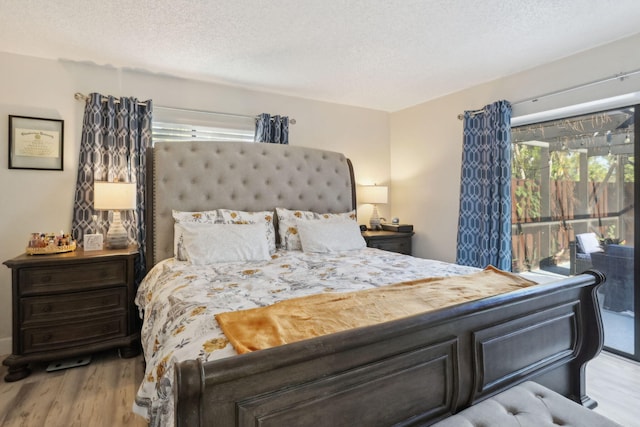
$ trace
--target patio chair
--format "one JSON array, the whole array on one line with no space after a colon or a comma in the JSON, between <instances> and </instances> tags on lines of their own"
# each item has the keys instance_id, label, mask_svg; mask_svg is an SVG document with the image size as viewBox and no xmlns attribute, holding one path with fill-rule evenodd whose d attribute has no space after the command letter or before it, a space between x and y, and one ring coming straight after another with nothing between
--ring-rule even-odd
<instances>
[{"instance_id":1,"label":"patio chair","mask_svg":"<svg viewBox=\"0 0 640 427\"><path fill-rule=\"evenodd\" d=\"M633 312L634 308L633 304L634 268L634 248L629 246L619 245L607 245L604 252L592 253L591 258L593 268L603 273L606 277L606 281L602 287L601 292L604 297L603 308L611 311L620 312L628 311Z\"/></svg>"},{"instance_id":2,"label":"patio chair","mask_svg":"<svg viewBox=\"0 0 640 427\"><path fill-rule=\"evenodd\" d=\"M592 267L591 255L594 253L602 252L603 250L595 233L582 233L575 236L575 242L570 242L570 274L573 275L578 274Z\"/></svg>"}]
</instances>

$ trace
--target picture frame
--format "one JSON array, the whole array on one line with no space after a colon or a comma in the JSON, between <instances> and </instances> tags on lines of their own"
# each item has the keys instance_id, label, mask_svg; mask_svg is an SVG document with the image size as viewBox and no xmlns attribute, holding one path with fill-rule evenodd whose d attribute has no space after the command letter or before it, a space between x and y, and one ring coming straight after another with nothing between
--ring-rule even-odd
<instances>
[{"instance_id":1,"label":"picture frame","mask_svg":"<svg viewBox=\"0 0 640 427\"><path fill-rule=\"evenodd\" d=\"M84 239L83 246L85 251L103 250L103 234L84 234Z\"/></svg>"},{"instance_id":2,"label":"picture frame","mask_svg":"<svg viewBox=\"0 0 640 427\"><path fill-rule=\"evenodd\" d=\"M54 170L63 171L64 136L64 120L54 119L9 115L8 164L9 169Z\"/></svg>"}]
</instances>

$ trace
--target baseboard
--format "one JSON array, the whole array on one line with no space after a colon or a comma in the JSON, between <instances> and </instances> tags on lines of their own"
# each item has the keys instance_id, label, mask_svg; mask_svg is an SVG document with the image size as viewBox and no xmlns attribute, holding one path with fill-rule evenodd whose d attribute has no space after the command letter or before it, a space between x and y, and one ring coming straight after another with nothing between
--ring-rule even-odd
<instances>
[{"instance_id":1,"label":"baseboard","mask_svg":"<svg viewBox=\"0 0 640 427\"><path fill-rule=\"evenodd\" d=\"M0 355L7 355L11 354L12 348L12 338L10 337L6 337L4 338L0 338Z\"/></svg>"}]
</instances>

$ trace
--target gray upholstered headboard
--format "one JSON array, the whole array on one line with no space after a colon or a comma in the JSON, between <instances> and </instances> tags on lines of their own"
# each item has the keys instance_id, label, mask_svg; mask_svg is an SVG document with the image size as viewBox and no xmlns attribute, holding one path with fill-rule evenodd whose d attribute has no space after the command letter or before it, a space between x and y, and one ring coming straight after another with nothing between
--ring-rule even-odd
<instances>
[{"instance_id":1,"label":"gray upholstered headboard","mask_svg":"<svg viewBox=\"0 0 640 427\"><path fill-rule=\"evenodd\" d=\"M173 256L173 226L172 209L184 211L214 210L219 208L249 211L273 210L277 207L322 212L344 212L355 209L355 187L351 163L343 154L315 149L276 144L231 142L158 142L149 152L147 158L148 181L146 206L147 210L147 267L149 268L159 261Z\"/></svg>"}]
</instances>

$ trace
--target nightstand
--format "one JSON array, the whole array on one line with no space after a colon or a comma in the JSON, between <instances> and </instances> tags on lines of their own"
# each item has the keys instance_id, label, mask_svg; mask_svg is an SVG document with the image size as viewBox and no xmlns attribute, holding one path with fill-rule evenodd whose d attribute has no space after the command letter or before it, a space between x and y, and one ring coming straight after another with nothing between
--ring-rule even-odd
<instances>
[{"instance_id":1,"label":"nightstand","mask_svg":"<svg viewBox=\"0 0 640 427\"><path fill-rule=\"evenodd\" d=\"M370 230L362 232L362 235L366 242L368 247L376 248L388 251L411 255L412 248L411 244L411 240L414 233L412 232L377 231Z\"/></svg>"},{"instance_id":2,"label":"nightstand","mask_svg":"<svg viewBox=\"0 0 640 427\"><path fill-rule=\"evenodd\" d=\"M132 357L138 354L140 331L137 312L135 305L134 262L138 254L137 246L125 249L115 250L85 251L79 249L73 252L49 255L21 255L3 263L12 269L13 353L2 362L8 367L7 382L20 380L30 374L28 363L58 360L118 347L122 357Z\"/></svg>"}]
</instances>

